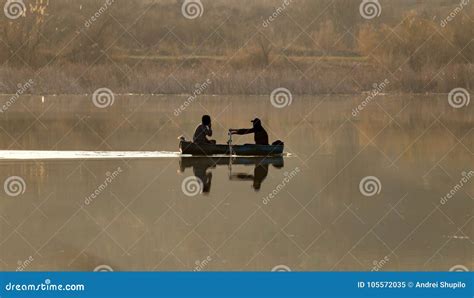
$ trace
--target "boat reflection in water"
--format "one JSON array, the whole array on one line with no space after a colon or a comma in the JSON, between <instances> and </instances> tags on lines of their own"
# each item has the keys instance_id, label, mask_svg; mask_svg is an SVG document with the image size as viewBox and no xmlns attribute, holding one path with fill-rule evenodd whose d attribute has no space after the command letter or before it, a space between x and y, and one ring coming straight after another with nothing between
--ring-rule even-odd
<instances>
[{"instance_id":1,"label":"boat reflection in water","mask_svg":"<svg viewBox=\"0 0 474 298\"><path fill-rule=\"evenodd\" d=\"M279 156L271 157L231 157L228 156L224 157L181 157L179 172L184 173L187 168L192 168L194 175L202 181L202 193L206 194L210 192L212 180L212 172L209 170L221 166L228 166L229 170L229 181L251 181L253 182L252 186L255 191L259 191L262 183L268 175L269 167L271 164L274 168L281 169L284 167L284 162L283 157ZM248 172L240 172L234 173L232 169L232 165L241 165L254 166L253 174L249 174Z\"/></svg>"}]
</instances>

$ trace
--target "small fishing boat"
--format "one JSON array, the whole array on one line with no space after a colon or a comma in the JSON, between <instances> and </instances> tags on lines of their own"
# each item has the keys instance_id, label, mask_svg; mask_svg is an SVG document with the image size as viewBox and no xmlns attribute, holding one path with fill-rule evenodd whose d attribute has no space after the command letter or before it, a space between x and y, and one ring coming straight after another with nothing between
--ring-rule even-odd
<instances>
[{"instance_id":1,"label":"small fishing boat","mask_svg":"<svg viewBox=\"0 0 474 298\"><path fill-rule=\"evenodd\" d=\"M184 140L185 139L181 138L179 144L179 148L182 154L199 155L209 156L210 155L232 155L255 156L277 156L283 154L284 144L282 143L267 145L246 144L242 145L216 144L196 144L192 142Z\"/></svg>"}]
</instances>

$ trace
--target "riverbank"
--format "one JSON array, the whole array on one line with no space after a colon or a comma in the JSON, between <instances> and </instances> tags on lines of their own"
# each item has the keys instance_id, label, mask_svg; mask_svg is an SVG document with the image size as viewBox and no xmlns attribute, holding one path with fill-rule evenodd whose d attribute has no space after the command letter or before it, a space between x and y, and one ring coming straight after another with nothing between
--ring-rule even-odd
<instances>
[{"instance_id":1,"label":"riverbank","mask_svg":"<svg viewBox=\"0 0 474 298\"><path fill-rule=\"evenodd\" d=\"M292 94L357 94L365 91L417 93L447 93L454 88L462 87L469 90L474 84L474 64L451 64L443 68L424 68L416 72L406 65L390 70L367 58L361 57L294 57L282 56L274 57L268 66L259 65L248 56L212 59L195 57L156 58L155 60L134 58L105 65L61 64L51 65L38 69L11 67L6 66L0 67L0 94L16 94L20 89L22 94L89 94L100 88L108 88L115 93L130 94L216 94L227 94L258 95L269 94L277 88L283 87L290 90ZM23 86L30 81L34 82L27 89Z\"/></svg>"}]
</instances>

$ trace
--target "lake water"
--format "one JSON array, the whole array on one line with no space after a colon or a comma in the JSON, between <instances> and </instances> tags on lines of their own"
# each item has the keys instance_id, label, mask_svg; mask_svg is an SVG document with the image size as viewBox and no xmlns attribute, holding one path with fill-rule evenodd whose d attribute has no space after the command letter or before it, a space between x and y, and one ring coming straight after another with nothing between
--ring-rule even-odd
<instances>
[{"instance_id":1,"label":"lake water","mask_svg":"<svg viewBox=\"0 0 474 298\"><path fill-rule=\"evenodd\" d=\"M457 110L448 105L447 95L379 96L354 117L353 110L368 96L294 96L292 104L280 109L272 106L268 97L206 96L197 99L181 112L175 112L186 100L185 96L146 96L116 95L114 104L102 109L95 107L89 96L23 96L0 115L0 137L3 151L0 155L0 178L3 185L0 203L0 270L7 270L158 270L316 270L437 270L446 271L452 268L473 268L473 236L474 158L473 104ZM254 116L260 117L272 140L284 140L287 156L268 160L252 158L213 159L181 157L178 152L178 135L190 138L203 113L213 116L214 137L220 143L227 142L227 128L249 127ZM233 137L234 144L252 142L252 136ZM36 153L23 153L16 150L44 150ZM6 102L10 97L2 95L1 101ZM101 151L96 153L66 151Z\"/></svg>"}]
</instances>

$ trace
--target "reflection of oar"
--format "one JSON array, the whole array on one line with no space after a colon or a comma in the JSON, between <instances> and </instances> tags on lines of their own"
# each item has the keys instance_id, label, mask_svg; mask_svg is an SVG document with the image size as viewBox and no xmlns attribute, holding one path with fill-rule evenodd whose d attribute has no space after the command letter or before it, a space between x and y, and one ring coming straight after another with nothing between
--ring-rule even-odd
<instances>
[{"instance_id":1,"label":"reflection of oar","mask_svg":"<svg viewBox=\"0 0 474 298\"><path fill-rule=\"evenodd\" d=\"M232 134L229 130L228 134L229 138L227 144L228 142L229 148L229 152L230 156L229 161L229 178L231 177L232 173L232 163L233 159L232 155Z\"/></svg>"}]
</instances>

